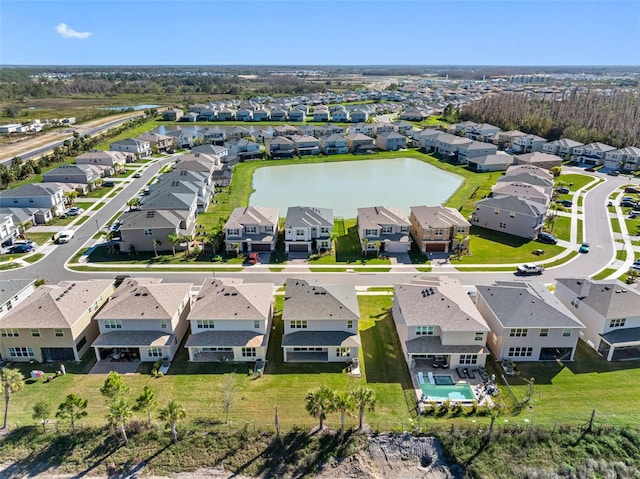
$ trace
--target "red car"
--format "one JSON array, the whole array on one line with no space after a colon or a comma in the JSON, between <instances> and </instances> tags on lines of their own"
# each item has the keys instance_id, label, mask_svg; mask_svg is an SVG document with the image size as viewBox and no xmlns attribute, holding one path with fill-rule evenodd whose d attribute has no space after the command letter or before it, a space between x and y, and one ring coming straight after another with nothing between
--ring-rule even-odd
<instances>
[{"instance_id":1,"label":"red car","mask_svg":"<svg viewBox=\"0 0 640 479\"><path fill-rule=\"evenodd\" d=\"M259 262L259 254L256 252L251 252L253 253L249 253L249 255L247 259L247 263L250 264L255 264Z\"/></svg>"}]
</instances>

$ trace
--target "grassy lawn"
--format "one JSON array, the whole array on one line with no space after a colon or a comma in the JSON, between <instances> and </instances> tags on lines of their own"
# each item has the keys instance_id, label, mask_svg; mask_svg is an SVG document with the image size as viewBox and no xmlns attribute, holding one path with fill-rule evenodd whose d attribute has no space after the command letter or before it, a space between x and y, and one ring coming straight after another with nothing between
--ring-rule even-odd
<instances>
[{"instance_id":1,"label":"grassy lawn","mask_svg":"<svg viewBox=\"0 0 640 479\"><path fill-rule=\"evenodd\" d=\"M568 241L570 240L571 226L571 218L566 216L561 216L557 215L553 223L551 223L552 227L550 232L558 238L562 240Z\"/></svg>"},{"instance_id":2,"label":"grassy lawn","mask_svg":"<svg viewBox=\"0 0 640 479\"><path fill-rule=\"evenodd\" d=\"M612 231L616 233L621 233L621 230L619 220L616 218L611 218L611 221Z\"/></svg>"},{"instance_id":3,"label":"grassy lawn","mask_svg":"<svg viewBox=\"0 0 640 479\"><path fill-rule=\"evenodd\" d=\"M558 266L567 262L575 257L579 255L578 251L572 251L566 256L557 260L547 263L544 264L545 268L548 268Z\"/></svg>"},{"instance_id":4,"label":"grassy lawn","mask_svg":"<svg viewBox=\"0 0 640 479\"><path fill-rule=\"evenodd\" d=\"M361 378L352 378L342 371L344 364L320 364L314 363L284 364L282 355L281 340L283 328L280 318L283 297L276 298L275 328L271 333L266 374L257 380L248 374L251 363L189 363L186 350L182 347L167 376L156 379L147 374L125 375L124 380L130 388L129 398L135 399L146 384L158 392L161 404L175 398L186 408L190 424L204 423L213 424L224 419L224 414L220 406L222 373L232 373L239 390L232 407L230 417L233 424L240 425L246 422L255 427L269 427L273 425L273 407L278 406L281 424L284 429L300 426L312 425L317 421L306 412L304 398L309 390L322 384L336 390L346 391L363 383L375 390L379 402L375 412L367 413L366 419L374 427L389 431L409 416L413 403L405 399L405 392L411 389L409 377L390 313L391 296L359 296L362 318L360 325L363 350L360 356L363 374ZM95 359L91 350L80 365L65 363L68 374L46 384L42 379L28 380L24 390L16 394L11 402L10 423L31 424L31 404L40 399L45 399L55 408L71 391L88 400L88 415L81 423L91 425L102 425L105 421L105 401L99 391L105 379L105 375L86 375ZM26 363L18 366L27 377L32 369L41 369L47 374L54 372L59 363L35 365ZM331 413L327 422L333 427L339 426L339 415ZM349 418L349 424L354 425L357 418Z\"/></svg>"},{"instance_id":5,"label":"grassy lawn","mask_svg":"<svg viewBox=\"0 0 640 479\"><path fill-rule=\"evenodd\" d=\"M155 128L163 123L156 121L149 121L144 123L133 128L128 129L120 134L115 136L104 142L100 144L95 147L97 149L104 150L108 150L110 144L125 139L134 138Z\"/></svg>"},{"instance_id":6,"label":"grassy lawn","mask_svg":"<svg viewBox=\"0 0 640 479\"><path fill-rule=\"evenodd\" d=\"M202 254L197 257L188 257L185 252L178 251L174 257L172 251L164 249L158 251L158 256L156 257L153 251L145 252L138 252L133 256L129 255L128 252L114 253L110 253L107 246L100 246L93 249L88 259L89 262L94 263L127 264L144 266L153 265L184 265L188 264L195 265L200 264L204 266L206 264L208 268L214 267L221 264L226 264L241 265L244 260L244 256L236 257L233 255L222 255L222 263L212 263L209 255Z\"/></svg>"},{"instance_id":7,"label":"grassy lawn","mask_svg":"<svg viewBox=\"0 0 640 479\"><path fill-rule=\"evenodd\" d=\"M24 258L25 261L29 263L34 263L38 261L44 257L45 255L42 253L36 253L34 254Z\"/></svg>"},{"instance_id":8,"label":"grassy lawn","mask_svg":"<svg viewBox=\"0 0 640 479\"><path fill-rule=\"evenodd\" d=\"M575 191L594 181L594 178L591 176L579 174L571 173L569 174L562 174L556 178L555 183L556 186L560 186L565 185L569 187L571 191Z\"/></svg>"},{"instance_id":9,"label":"grassy lawn","mask_svg":"<svg viewBox=\"0 0 640 479\"><path fill-rule=\"evenodd\" d=\"M10 188L14 188L28 184L37 183L42 181L43 174L56 168L64 164L75 164L75 157L66 157L64 162L53 164L49 166L42 169L40 174L35 174L23 180L13 183L9 185Z\"/></svg>"},{"instance_id":10,"label":"grassy lawn","mask_svg":"<svg viewBox=\"0 0 640 479\"><path fill-rule=\"evenodd\" d=\"M39 245L43 245L46 241L50 240L53 234L54 233L44 232L27 232L27 236L29 240L36 242Z\"/></svg>"},{"instance_id":11,"label":"grassy lawn","mask_svg":"<svg viewBox=\"0 0 640 479\"><path fill-rule=\"evenodd\" d=\"M84 209L85 210L90 207L95 203L91 202L87 202L75 201L73 205L73 206Z\"/></svg>"},{"instance_id":12,"label":"grassy lawn","mask_svg":"<svg viewBox=\"0 0 640 479\"><path fill-rule=\"evenodd\" d=\"M582 219L578 219L577 222L577 242L579 243L583 243L584 240L583 235L583 221Z\"/></svg>"},{"instance_id":13,"label":"grassy lawn","mask_svg":"<svg viewBox=\"0 0 640 479\"><path fill-rule=\"evenodd\" d=\"M627 217L625 220L626 226L629 234L632 235L640 235L640 216L635 219L631 219Z\"/></svg>"},{"instance_id":14,"label":"grassy lawn","mask_svg":"<svg viewBox=\"0 0 640 479\"><path fill-rule=\"evenodd\" d=\"M115 187L111 187L99 186L99 187L85 195L85 197L90 198L101 198L110 193Z\"/></svg>"},{"instance_id":15,"label":"grassy lawn","mask_svg":"<svg viewBox=\"0 0 640 479\"><path fill-rule=\"evenodd\" d=\"M471 226L471 233L470 248L471 254L458 259L451 257L451 264L455 265L462 264L513 263L532 261L539 262L557 255L564 250L561 246L544 244L518 237L474 226ZM538 249L542 249L544 254L537 256L532 253Z\"/></svg>"},{"instance_id":16,"label":"grassy lawn","mask_svg":"<svg viewBox=\"0 0 640 479\"><path fill-rule=\"evenodd\" d=\"M601 280L606 278L616 272L616 269L612 268L606 268L600 272L590 277L594 280Z\"/></svg>"}]
</instances>

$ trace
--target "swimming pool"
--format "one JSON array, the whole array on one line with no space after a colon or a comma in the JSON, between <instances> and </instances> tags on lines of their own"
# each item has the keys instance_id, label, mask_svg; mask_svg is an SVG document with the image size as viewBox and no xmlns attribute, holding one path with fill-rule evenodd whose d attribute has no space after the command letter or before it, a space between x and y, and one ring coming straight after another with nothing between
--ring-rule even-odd
<instances>
[{"instance_id":1,"label":"swimming pool","mask_svg":"<svg viewBox=\"0 0 640 479\"><path fill-rule=\"evenodd\" d=\"M433 376L434 378L435 384L439 386L444 385L454 385L455 383L451 375L435 375Z\"/></svg>"},{"instance_id":2,"label":"swimming pool","mask_svg":"<svg viewBox=\"0 0 640 479\"><path fill-rule=\"evenodd\" d=\"M448 400L455 401L471 401L476 400L475 394L469 384L439 385L425 384L420 385L426 401L444 401Z\"/></svg>"}]
</instances>

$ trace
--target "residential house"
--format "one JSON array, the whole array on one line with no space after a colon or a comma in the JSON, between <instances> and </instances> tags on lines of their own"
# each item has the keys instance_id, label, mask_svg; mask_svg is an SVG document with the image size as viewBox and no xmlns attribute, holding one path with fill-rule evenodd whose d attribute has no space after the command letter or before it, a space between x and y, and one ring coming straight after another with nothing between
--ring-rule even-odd
<instances>
[{"instance_id":1,"label":"residential house","mask_svg":"<svg viewBox=\"0 0 640 479\"><path fill-rule=\"evenodd\" d=\"M129 153L135 156L136 158L141 157L146 157L152 155L151 144L147 141L134 138L129 138L114 142L110 144L110 150L112 151Z\"/></svg>"},{"instance_id":2,"label":"residential house","mask_svg":"<svg viewBox=\"0 0 640 479\"><path fill-rule=\"evenodd\" d=\"M273 108L270 113L270 117L271 121L287 121L288 117L287 111L283 109L279 108ZM303 120L299 120L297 121L301 121ZM295 120L290 120L293 121Z\"/></svg>"},{"instance_id":3,"label":"residential house","mask_svg":"<svg viewBox=\"0 0 640 479\"><path fill-rule=\"evenodd\" d=\"M357 133L346 135L349 148L349 152L354 154L369 153L377 150L377 147L375 146L373 138L363 134Z\"/></svg>"},{"instance_id":4,"label":"residential house","mask_svg":"<svg viewBox=\"0 0 640 479\"><path fill-rule=\"evenodd\" d=\"M28 297L35 291L35 280L31 279L2 279L0 282L0 318L4 316Z\"/></svg>"},{"instance_id":5,"label":"residential house","mask_svg":"<svg viewBox=\"0 0 640 479\"><path fill-rule=\"evenodd\" d=\"M36 208L49 213L48 218L50 219L51 215L58 216L65 211L65 199L61 185L53 183L34 183L22 185L18 187L0 192L0 208Z\"/></svg>"},{"instance_id":6,"label":"residential house","mask_svg":"<svg viewBox=\"0 0 640 479\"><path fill-rule=\"evenodd\" d=\"M440 130L429 128L418 131L414 134L413 139L414 144L418 147L423 149L428 152L435 151L437 144L437 138L444 133Z\"/></svg>"},{"instance_id":7,"label":"residential house","mask_svg":"<svg viewBox=\"0 0 640 479\"><path fill-rule=\"evenodd\" d=\"M271 120L270 119L270 113L267 109L261 108L259 108L253 111L252 120L256 122L267 121Z\"/></svg>"},{"instance_id":8,"label":"residential house","mask_svg":"<svg viewBox=\"0 0 640 479\"><path fill-rule=\"evenodd\" d=\"M300 129L290 125L280 125L273 127L273 137L278 137L282 136L286 137L290 137L298 135Z\"/></svg>"},{"instance_id":9,"label":"residential house","mask_svg":"<svg viewBox=\"0 0 640 479\"><path fill-rule=\"evenodd\" d=\"M242 207L235 208L224 226L225 236L225 248L228 252L233 250L246 252L275 251L278 234L279 220L279 209L273 208L255 206Z\"/></svg>"},{"instance_id":10,"label":"residential house","mask_svg":"<svg viewBox=\"0 0 640 479\"><path fill-rule=\"evenodd\" d=\"M572 161L577 161L582 164L595 165L604 165L605 153L614 150L617 148L598 142L588 144L573 148Z\"/></svg>"},{"instance_id":11,"label":"residential house","mask_svg":"<svg viewBox=\"0 0 640 479\"><path fill-rule=\"evenodd\" d=\"M541 188L544 193L549 199L553 196L554 184L553 179L550 179L525 170L510 170L512 171L508 171L497 180L496 186L509 183L526 184Z\"/></svg>"},{"instance_id":12,"label":"residential house","mask_svg":"<svg viewBox=\"0 0 640 479\"><path fill-rule=\"evenodd\" d=\"M427 112L419 109L406 109L400 114L399 119L401 120L418 122L427 120L431 116Z\"/></svg>"},{"instance_id":13,"label":"residential house","mask_svg":"<svg viewBox=\"0 0 640 479\"><path fill-rule=\"evenodd\" d=\"M323 208L297 206L288 208L285 223L285 253L299 252L310 253L313 251L328 250L332 249L331 239L334 223L333 210L329 208Z\"/></svg>"},{"instance_id":14,"label":"residential house","mask_svg":"<svg viewBox=\"0 0 640 479\"><path fill-rule=\"evenodd\" d=\"M360 109L356 109L351 111L349 117L350 117L350 121L354 123L365 123L367 122L369 118L369 114L367 111Z\"/></svg>"},{"instance_id":15,"label":"residential house","mask_svg":"<svg viewBox=\"0 0 640 479\"><path fill-rule=\"evenodd\" d=\"M236 121L252 121L253 117L253 111L249 109L241 108L236 110L236 115L235 113Z\"/></svg>"},{"instance_id":16,"label":"residential house","mask_svg":"<svg viewBox=\"0 0 640 479\"><path fill-rule=\"evenodd\" d=\"M460 164L465 164L477 158L484 157L497 154L497 146L487 143L476 141L471 141L470 143L460 144L457 150L457 162Z\"/></svg>"},{"instance_id":17,"label":"residential house","mask_svg":"<svg viewBox=\"0 0 640 479\"><path fill-rule=\"evenodd\" d=\"M472 214L471 221L473 225L533 240L543 228L547 209L545 205L537 202L511 195L504 195L500 196L494 195L493 197L482 199L476 203L476 209Z\"/></svg>"},{"instance_id":18,"label":"residential house","mask_svg":"<svg viewBox=\"0 0 640 479\"><path fill-rule=\"evenodd\" d=\"M189 149L193 147L196 139L196 135L185 130L181 129L167 131L166 135L172 138L174 148L185 149Z\"/></svg>"},{"instance_id":19,"label":"residential house","mask_svg":"<svg viewBox=\"0 0 640 479\"><path fill-rule=\"evenodd\" d=\"M19 221L12 211L0 210L0 250L5 247L12 245L14 240L20 235Z\"/></svg>"},{"instance_id":20,"label":"residential house","mask_svg":"<svg viewBox=\"0 0 640 479\"><path fill-rule=\"evenodd\" d=\"M193 147L189 153L194 154L199 153L214 156L218 158L220 164L226 163L229 154L229 150L226 146L222 145L212 144L202 144Z\"/></svg>"},{"instance_id":21,"label":"residential house","mask_svg":"<svg viewBox=\"0 0 640 479\"><path fill-rule=\"evenodd\" d=\"M101 178L101 174L97 172L89 165L64 164L53 169L47 172L43 173L42 177L44 183L70 183L93 186L95 182Z\"/></svg>"},{"instance_id":22,"label":"residential house","mask_svg":"<svg viewBox=\"0 0 640 479\"><path fill-rule=\"evenodd\" d=\"M198 139L200 140L201 144L211 144L215 145L222 146L226 140L227 136L226 129L222 128L205 128L199 130L197 134Z\"/></svg>"},{"instance_id":23,"label":"residential house","mask_svg":"<svg viewBox=\"0 0 640 479\"><path fill-rule=\"evenodd\" d=\"M358 331L360 312L355 287L347 284L330 285L290 278L286 282L282 319L284 326L284 334L282 338L282 345L285 362L344 362L358 357L361 343Z\"/></svg>"},{"instance_id":24,"label":"residential house","mask_svg":"<svg viewBox=\"0 0 640 479\"><path fill-rule=\"evenodd\" d=\"M225 145L228 149L230 157L236 157L242 162L246 160L259 158L263 158L263 153L260 149L260 145L253 141L243 138L244 139L230 140L225 143Z\"/></svg>"},{"instance_id":25,"label":"residential house","mask_svg":"<svg viewBox=\"0 0 640 479\"><path fill-rule=\"evenodd\" d=\"M235 113L233 110L225 108L217 112L217 117L218 121L231 121L235 120Z\"/></svg>"},{"instance_id":26,"label":"residential house","mask_svg":"<svg viewBox=\"0 0 640 479\"><path fill-rule=\"evenodd\" d=\"M194 112L188 112L181 116L178 121L183 122L196 122L199 116L200 116L198 113Z\"/></svg>"},{"instance_id":27,"label":"residential house","mask_svg":"<svg viewBox=\"0 0 640 479\"><path fill-rule=\"evenodd\" d=\"M221 162L218 156L197 151L193 151L190 153L177 156L173 171L193 171L205 173L210 179L213 174L213 172L221 167Z\"/></svg>"},{"instance_id":28,"label":"residential house","mask_svg":"<svg viewBox=\"0 0 640 479\"><path fill-rule=\"evenodd\" d=\"M468 133L472 133L473 129L479 126L478 124L472 121L463 121L465 122L456 123L449 126L448 131L449 133L457 135L466 137ZM469 138L472 139L474 138Z\"/></svg>"},{"instance_id":29,"label":"residential house","mask_svg":"<svg viewBox=\"0 0 640 479\"><path fill-rule=\"evenodd\" d=\"M407 137L393 131L391 132L384 132L377 135L375 142L376 145L379 149L389 151L395 151L406 147L406 143Z\"/></svg>"},{"instance_id":30,"label":"residential house","mask_svg":"<svg viewBox=\"0 0 640 479\"><path fill-rule=\"evenodd\" d=\"M412 206L409 220L411 225L410 232L413 239L421 252L425 253L432 252L449 252L461 249L466 250L469 246L470 224L457 209L441 206Z\"/></svg>"},{"instance_id":31,"label":"residential house","mask_svg":"<svg viewBox=\"0 0 640 479\"><path fill-rule=\"evenodd\" d=\"M319 107L315 107L313 114L313 121L316 122L328 122L330 119L330 113L328 109L324 109ZM291 118L291 113L290 116Z\"/></svg>"},{"instance_id":32,"label":"residential house","mask_svg":"<svg viewBox=\"0 0 640 479\"><path fill-rule=\"evenodd\" d=\"M606 168L627 170L633 172L640 170L640 148L634 147L626 147L621 149L606 151L605 156L604 165Z\"/></svg>"},{"instance_id":33,"label":"residential house","mask_svg":"<svg viewBox=\"0 0 640 479\"><path fill-rule=\"evenodd\" d=\"M583 146L583 144L579 142L569 139L565 138L545 143L542 147L542 152L559 156L564 159L569 159L573 154L573 150L578 147Z\"/></svg>"},{"instance_id":34,"label":"residential house","mask_svg":"<svg viewBox=\"0 0 640 479\"><path fill-rule=\"evenodd\" d=\"M173 246L168 238L170 234L186 238L191 238L195 230L195 213L183 210L160 210L146 209L126 212L119 217L120 225L119 230L121 237L119 244L119 252L164 251L171 251ZM175 245L176 250L184 250L189 246L186 242ZM198 204L194 195L194 204Z\"/></svg>"},{"instance_id":35,"label":"residential house","mask_svg":"<svg viewBox=\"0 0 640 479\"><path fill-rule=\"evenodd\" d=\"M98 334L98 329L92 322L92 318L100 309L114 290L113 280L89 280L85 281L63 281L54 285L42 285L0 319L0 353L4 358L17 362L79 361L90 347L91 343Z\"/></svg>"},{"instance_id":36,"label":"residential house","mask_svg":"<svg viewBox=\"0 0 640 479\"><path fill-rule=\"evenodd\" d=\"M172 148L173 144L173 139L169 136L156 133L145 133L137 137L138 141L148 142L150 146L151 151L164 152Z\"/></svg>"},{"instance_id":37,"label":"residential house","mask_svg":"<svg viewBox=\"0 0 640 479\"><path fill-rule=\"evenodd\" d=\"M477 124L465 130L467 138L477 141L486 142L491 142L497 133L498 134L500 132L500 128L496 126L486 123Z\"/></svg>"},{"instance_id":38,"label":"residential house","mask_svg":"<svg viewBox=\"0 0 640 479\"><path fill-rule=\"evenodd\" d=\"M413 131L413 124L410 123L406 121L400 120L396 120L398 121L392 121L391 124L393 125L394 131L402 135L407 136Z\"/></svg>"},{"instance_id":39,"label":"residential house","mask_svg":"<svg viewBox=\"0 0 640 479\"><path fill-rule=\"evenodd\" d=\"M288 112L288 120L291 122L300 122L304 121L306 116L304 112L298 109L293 109Z\"/></svg>"},{"instance_id":40,"label":"residential house","mask_svg":"<svg viewBox=\"0 0 640 479\"><path fill-rule=\"evenodd\" d=\"M233 140L237 140L250 137L252 133L246 128L238 126L234 126L227 130L227 141Z\"/></svg>"},{"instance_id":41,"label":"residential house","mask_svg":"<svg viewBox=\"0 0 640 479\"><path fill-rule=\"evenodd\" d=\"M499 132L494 136L494 141L500 149L507 150L512 148L515 140L520 137L528 135L518 130L509 130L511 131Z\"/></svg>"},{"instance_id":42,"label":"residential house","mask_svg":"<svg viewBox=\"0 0 640 479\"><path fill-rule=\"evenodd\" d=\"M558 156L540 152L535 152L529 153L514 156L516 165L530 165L535 166L549 170L554 167L562 165L562 158L558 157Z\"/></svg>"},{"instance_id":43,"label":"residential house","mask_svg":"<svg viewBox=\"0 0 640 479\"><path fill-rule=\"evenodd\" d=\"M445 157L447 157L457 161L459 148L473 142L471 140L447 133L440 133L435 139L435 152ZM428 145L431 143L427 137L424 143Z\"/></svg>"},{"instance_id":44,"label":"residential house","mask_svg":"<svg viewBox=\"0 0 640 479\"><path fill-rule=\"evenodd\" d=\"M455 279L443 277L409 283L394 285L394 293L392 313L405 359L410 368L420 367L420 362L427 362L429 367L436 358L443 358L449 368L464 367L471 369L484 367L489 354L486 343L490 330L486 322L475 306L464 287Z\"/></svg>"},{"instance_id":45,"label":"residential house","mask_svg":"<svg viewBox=\"0 0 640 479\"><path fill-rule=\"evenodd\" d=\"M640 360L640 293L637 289L623 283L616 279L596 281L589 278L561 278L556 281L555 297L566 307L584 324L584 330L580 332L580 337L585 343L604 357L607 361L626 360Z\"/></svg>"},{"instance_id":46,"label":"residential house","mask_svg":"<svg viewBox=\"0 0 640 479\"><path fill-rule=\"evenodd\" d=\"M275 137L266 143L266 150L267 156L274 159L287 158L292 158L295 154L294 143L289 139L285 137Z\"/></svg>"},{"instance_id":47,"label":"residential house","mask_svg":"<svg viewBox=\"0 0 640 479\"><path fill-rule=\"evenodd\" d=\"M333 122L348 122L349 120L349 112L343 107L339 107L341 108L336 108L330 111L330 115L332 123Z\"/></svg>"},{"instance_id":48,"label":"residential house","mask_svg":"<svg viewBox=\"0 0 640 479\"><path fill-rule=\"evenodd\" d=\"M580 332L584 326L567 307L562 304L542 283L535 281L520 282L506 281L487 286L477 286L476 305L491 330L487 344L493 355L499 360L520 361L573 361Z\"/></svg>"},{"instance_id":49,"label":"residential house","mask_svg":"<svg viewBox=\"0 0 640 479\"><path fill-rule=\"evenodd\" d=\"M303 135L312 136L318 138L322 136L326 136L327 134L325 130L325 127L321 125L306 124L304 125L300 125L299 127L295 127L297 131L292 135L287 136L299 135Z\"/></svg>"},{"instance_id":50,"label":"residential house","mask_svg":"<svg viewBox=\"0 0 640 479\"><path fill-rule=\"evenodd\" d=\"M148 198L152 199L157 195L161 196L173 193L177 193L196 196L197 206L197 210L200 214L206 212L214 194L214 187L212 179L207 173L203 172L184 170L177 170L162 175L158 177L158 181L149 186L148 193Z\"/></svg>"},{"instance_id":51,"label":"residential house","mask_svg":"<svg viewBox=\"0 0 640 479\"><path fill-rule=\"evenodd\" d=\"M214 171L213 179L215 186L221 186L225 187L230 185L232 177L232 170L226 167L222 169Z\"/></svg>"},{"instance_id":52,"label":"residential house","mask_svg":"<svg viewBox=\"0 0 640 479\"><path fill-rule=\"evenodd\" d=\"M333 134L344 135L345 133L345 127L331 123L329 123L323 126L322 125L322 130L317 131L318 134L312 136L320 136Z\"/></svg>"},{"instance_id":53,"label":"residential house","mask_svg":"<svg viewBox=\"0 0 640 479\"><path fill-rule=\"evenodd\" d=\"M347 135L357 134L361 134L371 136L373 136L373 124L369 123L357 123L357 124L347 127Z\"/></svg>"},{"instance_id":54,"label":"residential house","mask_svg":"<svg viewBox=\"0 0 640 479\"><path fill-rule=\"evenodd\" d=\"M471 170L479 172L496 171L505 171L513 164L513 158L509 155L503 153L505 152L499 152L495 154L477 157L469 160L467 165Z\"/></svg>"},{"instance_id":55,"label":"residential house","mask_svg":"<svg viewBox=\"0 0 640 479\"><path fill-rule=\"evenodd\" d=\"M323 154L328 155L341 154L345 154L349 152L349 148L347 139L341 135L332 134L320 138L321 150Z\"/></svg>"},{"instance_id":56,"label":"residential house","mask_svg":"<svg viewBox=\"0 0 640 479\"><path fill-rule=\"evenodd\" d=\"M541 152L543 147L546 142L547 144L547 139L532 134L528 134L528 135L516 137L510 149L515 153L522 153Z\"/></svg>"},{"instance_id":57,"label":"residential house","mask_svg":"<svg viewBox=\"0 0 640 479\"><path fill-rule=\"evenodd\" d=\"M181 117L184 115L184 111L182 109L174 108L170 108L165 110L162 112L162 119L166 121L176 121Z\"/></svg>"},{"instance_id":58,"label":"residential house","mask_svg":"<svg viewBox=\"0 0 640 479\"><path fill-rule=\"evenodd\" d=\"M308 156L317 155L321 153L320 146L320 142L316 137L308 136L297 135L290 138L293 142L295 151L298 156Z\"/></svg>"},{"instance_id":59,"label":"residential house","mask_svg":"<svg viewBox=\"0 0 640 479\"><path fill-rule=\"evenodd\" d=\"M399 208L376 206L376 207L357 208L357 223L358 233L363 253L369 253L370 251L390 253L405 253L410 250L411 244L410 228L411 224L403 211Z\"/></svg>"},{"instance_id":60,"label":"residential house","mask_svg":"<svg viewBox=\"0 0 640 479\"><path fill-rule=\"evenodd\" d=\"M531 175L536 176L543 179L552 181L553 183L554 178L553 174L547 169L531 164L520 164L516 165L513 165L508 168L504 176L516 176L525 173Z\"/></svg>"},{"instance_id":61,"label":"residential house","mask_svg":"<svg viewBox=\"0 0 640 479\"><path fill-rule=\"evenodd\" d=\"M551 198L545 187L517 181L503 181L501 182L497 182L492 188L491 197L506 196L512 196L538 203L548 208Z\"/></svg>"},{"instance_id":62,"label":"residential house","mask_svg":"<svg viewBox=\"0 0 640 479\"><path fill-rule=\"evenodd\" d=\"M100 334L92 343L98 361L117 359L124 357L138 358L143 362L154 362L160 360L172 360L188 328L187 317L191 309L191 298L190 291L193 283L165 283L156 278L128 278L118 287L102 310L95 316L94 321L98 326Z\"/></svg>"},{"instance_id":63,"label":"residential house","mask_svg":"<svg viewBox=\"0 0 640 479\"><path fill-rule=\"evenodd\" d=\"M206 109L198 112L197 113L196 121L216 121L217 117L215 111L210 109Z\"/></svg>"},{"instance_id":64,"label":"residential house","mask_svg":"<svg viewBox=\"0 0 640 479\"><path fill-rule=\"evenodd\" d=\"M378 122L373 124L373 132L375 136L379 135L383 133L389 133L394 131L394 125L390 123L382 122Z\"/></svg>"},{"instance_id":65,"label":"residential house","mask_svg":"<svg viewBox=\"0 0 640 479\"><path fill-rule=\"evenodd\" d=\"M190 323L191 333L185 345L188 350L190 361L225 361L252 362L258 360L265 361L272 324L273 312L273 285L269 283L243 283L241 279L224 279L208 278L203 282L187 319Z\"/></svg>"},{"instance_id":66,"label":"residential house","mask_svg":"<svg viewBox=\"0 0 640 479\"><path fill-rule=\"evenodd\" d=\"M76 157L75 162L80 165L95 165L104 167L108 167L109 171L108 177L109 176L123 170L126 163L126 155L117 151L112 151L92 150L94 151L87 152Z\"/></svg>"}]
</instances>

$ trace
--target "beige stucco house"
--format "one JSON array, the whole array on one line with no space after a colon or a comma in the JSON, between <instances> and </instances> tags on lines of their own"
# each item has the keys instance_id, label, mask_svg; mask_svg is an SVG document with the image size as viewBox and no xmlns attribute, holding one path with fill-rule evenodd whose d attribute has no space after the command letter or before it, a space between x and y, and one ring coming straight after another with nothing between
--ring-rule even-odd
<instances>
[{"instance_id":1,"label":"beige stucco house","mask_svg":"<svg viewBox=\"0 0 640 479\"><path fill-rule=\"evenodd\" d=\"M361 246L364 253L372 252L401 253L409 252L411 245L410 229L411 223L402 209L392 207L376 206L376 207L357 208L357 225Z\"/></svg>"},{"instance_id":2,"label":"beige stucco house","mask_svg":"<svg viewBox=\"0 0 640 479\"><path fill-rule=\"evenodd\" d=\"M444 252L457 251L459 244L462 249L468 249L470 229L471 225L457 209L441 206L412 206L409 220L411 224L410 231L412 237L421 252ZM457 235L465 235L462 244L458 240Z\"/></svg>"},{"instance_id":3,"label":"beige stucco house","mask_svg":"<svg viewBox=\"0 0 640 479\"><path fill-rule=\"evenodd\" d=\"M225 247L227 251L237 250L245 252L260 251L274 251L276 246L279 224L279 209L273 208L255 206L242 207L235 208L224 226L225 236Z\"/></svg>"}]
</instances>

